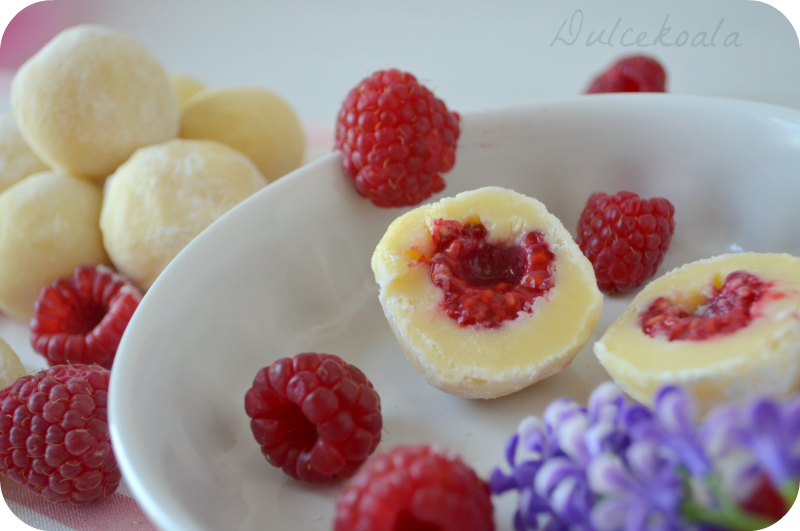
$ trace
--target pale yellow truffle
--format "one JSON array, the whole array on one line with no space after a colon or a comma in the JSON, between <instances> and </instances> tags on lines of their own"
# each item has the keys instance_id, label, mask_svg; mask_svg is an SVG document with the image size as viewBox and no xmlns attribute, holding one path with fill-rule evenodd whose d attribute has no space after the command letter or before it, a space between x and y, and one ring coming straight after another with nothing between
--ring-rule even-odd
<instances>
[{"instance_id":1,"label":"pale yellow truffle","mask_svg":"<svg viewBox=\"0 0 800 531\"><path fill-rule=\"evenodd\" d=\"M109 264L108 258L103 248L99 222L102 194L96 185L73 177L44 172L29 176L0 194L0 310L26 322L33 316L35 302L41 289L59 278L71 276L76 267L82 265Z\"/></svg>"},{"instance_id":2,"label":"pale yellow truffle","mask_svg":"<svg viewBox=\"0 0 800 531\"><path fill-rule=\"evenodd\" d=\"M190 100L183 109L180 137L190 139L208 139L222 142L247 155L256 165L267 180L271 182L301 166L305 149L305 140L299 120L287 103L277 96L265 90L254 88L229 88L204 91Z\"/></svg>"},{"instance_id":3,"label":"pale yellow truffle","mask_svg":"<svg viewBox=\"0 0 800 531\"><path fill-rule=\"evenodd\" d=\"M246 156L219 142L176 139L139 150L107 180L100 222L104 244L116 268L140 287L147 290L164 269L191 240L222 215L265 185L265 181L255 166Z\"/></svg>"},{"instance_id":4,"label":"pale yellow truffle","mask_svg":"<svg viewBox=\"0 0 800 531\"><path fill-rule=\"evenodd\" d=\"M380 291L379 298L388 322L413 368L431 385L453 395L470 398L492 398L510 394L565 369L588 340L597 325L602 310L603 298L598 289L593 269L561 222L537 200L500 187L487 187L419 207L396 219L389 227L374 252L371 263ZM487 229L490 242L513 242L533 231L541 232L555 258L553 269L554 286L534 301L531 313L523 312L495 329L461 325L446 315L440 306L445 293L431 281L430 265L421 258L434 255L431 228L436 219L453 220L463 224L479 222Z\"/></svg>"},{"instance_id":5,"label":"pale yellow truffle","mask_svg":"<svg viewBox=\"0 0 800 531\"><path fill-rule=\"evenodd\" d=\"M740 400L760 394L787 396L800 390L800 258L784 254L737 253L723 255L686 264L649 283L634 299L628 308L607 330L594 347L594 351L603 366L625 392L640 402L650 405L657 390L663 385L678 385L693 394L701 410L706 410L719 403ZM641 316L657 298L664 297L693 311L697 306L705 304L710 286L723 284L728 275L737 271L745 271L770 283L769 292L754 303L750 311L753 319L748 325L731 333L710 337L701 341L677 340L671 341L646 335L642 329Z\"/></svg>"},{"instance_id":6,"label":"pale yellow truffle","mask_svg":"<svg viewBox=\"0 0 800 531\"><path fill-rule=\"evenodd\" d=\"M27 374L25 369L17 355L4 340L0 337L0 391L9 387L19 378Z\"/></svg>"},{"instance_id":7,"label":"pale yellow truffle","mask_svg":"<svg viewBox=\"0 0 800 531\"><path fill-rule=\"evenodd\" d=\"M0 193L25 177L35 173L47 170L47 166L35 155L20 134L13 116L9 113L0 115Z\"/></svg>"},{"instance_id":8,"label":"pale yellow truffle","mask_svg":"<svg viewBox=\"0 0 800 531\"><path fill-rule=\"evenodd\" d=\"M183 106L194 96L205 89L204 85L198 81L192 78L185 76L175 74L169 77L178 98L179 105Z\"/></svg>"},{"instance_id":9,"label":"pale yellow truffle","mask_svg":"<svg viewBox=\"0 0 800 531\"><path fill-rule=\"evenodd\" d=\"M145 45L132 37L101 26L84 25L64 30L20 68L12 83L12 100L13 112L23 136L37 155L50 167L65 173L99 179L107 176L141 147L164 141L177 136L179 124L179 103L167 74Z\"/></svg>"}]
</instances>

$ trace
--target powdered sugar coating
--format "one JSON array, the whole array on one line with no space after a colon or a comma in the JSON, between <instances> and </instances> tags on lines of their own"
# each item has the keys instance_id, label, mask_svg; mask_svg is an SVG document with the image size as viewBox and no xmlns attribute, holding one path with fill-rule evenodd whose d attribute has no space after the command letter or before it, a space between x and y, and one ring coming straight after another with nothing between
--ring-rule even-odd
<instances>
[{"instance_id":1,"label":"powdered sugar coating","mask_svg":"<svg viewBox=\"0 0 800 531\"><path fill-rule=\"evenodd\" d=\"M264 89L243 87L207 90L194 96L183 106L180 131L180 138L214 140L230 146L248 156L254 163L268 182L272 182L302 165L305 148L305 139L299 119L290 106L280 97Z\"/></svg>"},{"instance_id":2,"label":"powdered sugar coating","mask_svg":"<svg viewBox=\"0 0 800 531\"><path fill-rule=\"evenodd\" d=\"M57 36L21 67L12 84L12 99L13 111L21 132L33 150L46 164L63 172L94 178L102 178L110 174L138 148L174 138L178 133L179 111L177 96L164 69L143 44L132 37L100 26L85 25L68 29Z\"/></svg>"},{"instance_id":3,"label":"powdered sugar coating","mask_svg":"<svg viewBox=\"0 0 800 531\"><path fill-rule=\"evenodd\" d=\"M240 202L264 186L266 182L253 163L244 155L218 142L176 139L139 150L107 180L100 222L104 243L111 259L119 271L141 288L147 289L175 256L193 239L214 221Z\"/></svg>"},{"instance_id":4,"label":"powdered sugar coating","mask_svg":"<svg viewBox=\"0 0 800 531\"><path fill-rule=\"evenodd\" d=\"M47 170L47 166L34 154L21 135L13 117L10 113L0 114L0 193L25 177L32 174Z\"/></svg>"},{"instance_id":5,"label":"powdered sugar coating","mask_svg":"<svg viewBox=\"0 0 800 531\"><path fill-rule=\"evenodd\" d=\"M77 266L108 263L108 258L103 248L99 224L102 193L96 185L73 177L44 172L29 176L0 194L0 310L27 322L33 315L35 302L42 288L59 278L68 277Z\"/></svg>"}]
</instances>

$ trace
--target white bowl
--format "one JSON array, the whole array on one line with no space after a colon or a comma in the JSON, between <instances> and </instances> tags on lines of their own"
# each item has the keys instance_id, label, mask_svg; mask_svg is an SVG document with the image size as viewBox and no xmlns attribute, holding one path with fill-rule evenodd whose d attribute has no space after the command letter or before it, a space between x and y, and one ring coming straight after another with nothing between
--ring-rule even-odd
<instances>
[{"instance_id":1,"label":"white bowl","mask_svg":"<svg viewBox=\"0 0 800 531\"><path fill-rule=\"evenodd\" d=\"M428 386L410 367L383 317L370 264L371 253L390 222L404 211L378 209L357 195L334 153L274 183L230 212L191 243L156 281L131 321L118 352L112 377L109 415L117 459L135 497L152 520L163 530L329 530L340 484L312 488L287 478L263 459L250 431L242 400L257 371L277 359L308 351L334 353L363 369L381 395L385 428L379 451L410 442L437 442L462 455L484 478L503 461L504 442L523 416L541 413L548 402L563 394L583 403L592 389L608 377L591 352L591 345L626 306L628 299L607 300L599 327L592 339L568 369L517 394L487 402L455 398ZM737 249L800 254L800 216L795 202L800 195L800 112L761 104L704 98L627 94L588 96L545 102L530 107L463 116L456 168L446 176L447 195L487 185L504 186L541 199L572 231L591 192L630 189L644 196L665 196L675 203L677 230L662 273L677 265ZM514 495L496 498L498 530L510 530Z\"/></svg>"}]
</instances>

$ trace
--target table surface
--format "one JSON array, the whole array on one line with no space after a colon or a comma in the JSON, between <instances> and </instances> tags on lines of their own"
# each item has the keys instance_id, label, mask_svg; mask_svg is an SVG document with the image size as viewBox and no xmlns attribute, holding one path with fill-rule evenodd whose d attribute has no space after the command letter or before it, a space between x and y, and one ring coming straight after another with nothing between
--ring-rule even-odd
<instances>
[{"instance_id":1,"label":"table surface","mask_svg":"<svg viewBox=\"0 0 800 531\"><path fill-rule=\"evenodd\" d=\"M645 54L658 58L668 70L668 92L744 99L800 108L800 49L794 28L780 12L765 3L736 0L703 0L574 2L558 0L484 2L477 0L407 0L403 3L365 0L287 2L248 0L223 2L207 0L62 0L33 5L19 17L17 31L5 35L0 50L0 113L10 109L8 91L16 66L62 28L85 22L111 25L144 41L170 72L187 74L212 87L251 85L269 88L286 99L304 122L309 143L308 161L329 151L333 118L348 90L373 70L397 67L414 73L453 109L462 113L520 105L582 92L594 76L621 55ZM37 529L71 531L155 530L138 508L124 484L113 498L87 508L59 507L42 502L4 478L0 485L11 510L23 521ZM0 316L0 335L18 352L28 371L44 367L43 359L31 351L26 326Z\"/></svg>"}]
</instances>

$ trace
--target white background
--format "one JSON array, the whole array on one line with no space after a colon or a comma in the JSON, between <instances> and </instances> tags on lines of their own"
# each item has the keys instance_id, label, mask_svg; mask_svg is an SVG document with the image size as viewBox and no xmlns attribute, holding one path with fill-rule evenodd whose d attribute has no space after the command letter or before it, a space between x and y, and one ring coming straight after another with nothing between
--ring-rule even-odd
<instances>
[{"instance_id":1,"label":"white background","mask_svg":"<svg viewBox=\"0 0 800 531\"><path fill-rule=\"evenodd\" d=\"M590 79L621 54L646 53L660 58L669 70L669 92L750 99L800 108L800 47L790 22L771 5L743 0L450 0L300 0L293 2L270 0L57 0L60 16L70 24L93 22L108 24L144 40L170 71L186 73L212 86L255 85L272 89L290 102L304 121L329 125L348 90L369 73L379 68L398 67L414 73L438 93L453 109L463 112L520 105L546 98L577 94L585 89ZM644 43L652 43L668 15L671 31L663 41L673 42L682 30L693 38L703 31L710 36L724 18L713 47L673 46L621 47L619 40L626 29L632 29L627 38L646 32ZM583 14L583 25L574 46L554 41L560 26L579 9ZM598 43L587 47L588 34L605 30L604 42L618 20L622 19L610 46ZM724 47L724 38L737 31L739 47ZM0 111L8 104L0 82ZM3 0L3 4L23 4L28 2Z\"/></svg>"}]
</instances>

